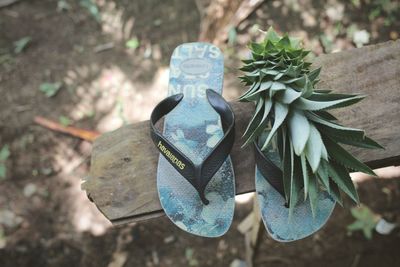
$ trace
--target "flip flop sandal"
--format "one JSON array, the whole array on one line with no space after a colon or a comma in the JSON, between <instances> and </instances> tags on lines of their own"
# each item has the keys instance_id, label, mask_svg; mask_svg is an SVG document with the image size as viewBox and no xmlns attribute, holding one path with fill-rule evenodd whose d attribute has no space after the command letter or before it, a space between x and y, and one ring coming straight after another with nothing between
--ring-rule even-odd
<instances>
[{"instance_id":1,"label":"flip flop sandal","mask_svg":"<svg viewBox=\"0 0 400 267\"><path fill-rule=\"evenodd\" d=\"M175 49L171 58L168 97L158 104L151 114L151 136L160 153L157 172L157 187L161 205L169 219L180 228L192 234L207 237L217 237L223 235L228 229L232 221L234 210L235 185L233 168L229 155L234 139L234 114L228 103L222 98L223 74L224 70L222 53L217 47L206 43L187 43L179 46ZM165 115L163 134L158 131L154 125Z\"/></svg>"},{"instance_id":2,"label":"flip flop sandal","mask_svg":"<svg viewBox=\"0 0 400 267\"><path fill-rule=\"evenodd\" d=\"M263 144L268 134L266 133L259 138L259 143L255 142L256 177L255 181L261 215L263 221L269 235L274 239L281 242L288 242L301 239L313 234L321 228L328 220L334 208L336 201L325 191L319 191L315 218L313 215L309 200L300 199L295 206L291 215L289 217L289 209L285 197L283 179L283 173L280 167L277 167L282 165L279 154L271 143L265 152L262 152L259 145Z\"/></svg>"}]
</instances>

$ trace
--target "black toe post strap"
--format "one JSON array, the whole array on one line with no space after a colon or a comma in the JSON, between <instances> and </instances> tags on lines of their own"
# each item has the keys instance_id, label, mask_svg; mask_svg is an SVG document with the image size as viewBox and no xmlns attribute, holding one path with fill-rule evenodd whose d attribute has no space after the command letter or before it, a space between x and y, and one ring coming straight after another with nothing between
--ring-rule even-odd
<instances>
[{"instance_id":1,"label":"black toe post strap","mask_svg":"<svg viewBox=\"0 0 400 267\"><path fill-rule=\"evenodd\" d=\"M283 174L280 168L275 165L271 160L267 158L261 150L257 143L258 142L254 142L255 150L255 161L258 169L271 186L276 190L284 197L285 197L283 180Z\"/></svg>"},{"instance_id":2,"label":"black toe post strap","mask_svg":"<svg viewBox=\"0 0 400 267\"><path fill-rule=\"evenodd\" d=\"M183 98L183 94L178 94L167 97L163 100L156 106L152 112L150 120L150 131L151 137L154 143L160 152L179 173L183 176L189 181L194 178L194 167L192 161L188 158L177 148L156 129L155 125L163 116L167 114L177 106Z\"/></svg>"},{"instance_id":3,"label":"black toe post strap","mask_svg":"<svg viewBox=\"0 0 400 267\"><path fill-rule=\"evenodd\" d=\"M235 137L235 117L232 109L228 102L226 102L222 96L211 89L207 89L206 92L207 98L210 104L213 108L220 116L221 121L224 133L224 135L216 145L209 153L205 158L202 164L198 166L200 173L199 177L201 184L201 189L203 193L207 185L217 171L218 171L229 155L234 143Z\"/></svg>"},{"instance_id":4,"label":"black toe post strap","mask_svg":"<svg viewBox=\"0 0 400 267\"><path fill-rule=\"evenodd\" d=\"M195 164L170 142L156 129L155 124L164 116L176 107L183 98L183 94L179 94L168 97L162 101L156 106L151 115L150 124L151 136L154 143L160 152L169 162L197 191L202 201L206 206L209 202L205 196L205 188L214 175L225 161L231 150L234 140L234 115L232 110L228 103L217 93L210 89L206 90L208 102L220 116L224 131L224 136L206 157L203 162L199 164Z\"/></svg>"}]
</instances>

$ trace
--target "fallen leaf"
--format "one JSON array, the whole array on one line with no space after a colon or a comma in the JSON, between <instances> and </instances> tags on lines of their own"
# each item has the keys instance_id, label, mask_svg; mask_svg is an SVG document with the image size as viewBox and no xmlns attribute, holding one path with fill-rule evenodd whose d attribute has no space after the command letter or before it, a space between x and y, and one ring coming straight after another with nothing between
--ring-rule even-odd
<instances>
[{"instance_id":1,"label":"fallen leaf","mask_svg":"<svg viewBox=\"0 0 400 267\"><path fill-rule=\"evenodd\" d=\"M62 83L60 82L56 82L54 83L42 83L40 86L39 90L45 94L49 98L54 96L58 93L62 86Z\"/></svg>"},{"instance_id":2,"label":"fallen leaf","mask_svg":"<svg viewBox=\"0 0 400 267\"><path fill-rule=\"evenodd\" d=\"M27 46L31 41L31 37L30 36L26 36L14 42L14 52L17 54L21 53Z\"/></svg>"},{"instance_id":3,"label":"fallen leaf","mask_svg":"<svg viewBox=\"0 0 400 267\"><path fill-rule=\"evenodd\" d=\"M139 40L135 37L133 38L132 38L126 42L125 46L130 49L134 50L139 47Z\"/></svg>"}]
</instances>

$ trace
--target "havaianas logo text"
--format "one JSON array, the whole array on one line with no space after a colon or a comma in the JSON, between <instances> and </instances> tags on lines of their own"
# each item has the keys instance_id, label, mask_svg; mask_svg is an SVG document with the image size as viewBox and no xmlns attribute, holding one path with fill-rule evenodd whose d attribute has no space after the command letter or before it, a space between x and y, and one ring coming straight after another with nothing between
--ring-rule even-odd
<instances>
[{"instance_id":1,"label":"havaianas logo text","mask_svg":"<svg viewBox=\"0 0 400 267\"><path fill-rule=\"evenodd\" d=\"M166 148L159 140L158 147L163 154L169 159L170 159L172 163L176 165L176 166L182 170L185 168L185 164L181 161Z\"/></svg>"}]
</instances>

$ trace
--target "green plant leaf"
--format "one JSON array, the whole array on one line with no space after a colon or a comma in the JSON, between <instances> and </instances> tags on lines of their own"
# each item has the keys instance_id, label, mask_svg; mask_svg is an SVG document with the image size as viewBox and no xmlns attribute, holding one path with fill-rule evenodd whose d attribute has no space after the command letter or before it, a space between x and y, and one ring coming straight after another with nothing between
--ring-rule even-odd
<instances>
[{"instance_id":1,"label":"green plant leaf","mask_svg":"<svg viewBox=\"0 0 400 267\"><path fill-rule=\"evenodd\" d=\"M264 42L265 41L269 41L275 43L279 41L280 40L280 36L274 31L273 27L270 27L267 32L265 36Z\"/></svg>"},{"instance_id":2,"label":"green plant leaf","mask_svg":"<svg viewBox=\"0 0 400 267\"><path fill-rule=\"evenodd\" d=\"M248 144L252 142L259 136L260 136L267 126L268 122L268 116L271 110L272 106L272 101L269 99L265 99L264 110L262 118L259 123L257 127L255 129L250 131L251 132L252 132L250 136L248 137L246 141L242 146L243 147L247 146Z\"/></svg>"},{"instance_id":3,"label":"green plant leaf","mask_svg":"<svg viewBox=\"0 0 400 267\"><path fill-rule=\"evenodd\" d=\"M380 216L372 212L372 210L368 208L368 207L364 205L360 205L359 207L355 207L351 209L351 213L356 220L351 224L347 226L347 230L350 232L358 231L362 231L366 239L372 239L373 231L375 228L379 220Z\"/></svg>"},{"instance_id":4,"label":"green plant leaf","mask_svg":"<svg viewBox=\"0 0 400 267\"><path fill-rule=\"evenodd\" d=\"M260 98L257 103L255 111L242 137L247 139L252 133L254 131L261 121L262 116L261 111L264 107L264 98Z\"/></svg>"},{"instance_id":5,"label":"green plant leaf","mask_svg":"<svg viewBox=\"0 0 400 267\"><path fill-rule=\"evenodd\" d=\"M276 49L275 44L269 40L268 39L265 43L265 52L272 54L270 55L275 54L274 52Z\"/></svg>"},{"instance_id":6,"label":"green plant leaf","mask_svg":"<svg viewBox=\"0 0 400 267\"><path fill-rule=\"evenodd\" d=\"M329 179L328 166L326 165L330 164L325 160L321 160L320 164L317 171L318 176L320 179L322 183L328 192L329 194L331 190L330 187Z\"/></svg>"},{"instance_id":7,"label":"green plant leaf","mask_svg":"<svg viewBox=\"0 0 400 267\"><path fill-rule=\"evenodd\" d=\"M134 37L130 39L125 43L126 48L128 48L132 50L134 50L138 48L140 44L138 38Z\"/></svg>"},{"instance_id":8,"label":"green plant leaf","mask_svg":"<svg viewBox=\"0 0 400 267\"><path fill-rule=\"evenodd\" d=\"M280 83L281 82L285 84L291 84L296 82L300 80L301 79L303 79L303 77L290 78L290 77L286 79L280 79Z\"/></svg>"},{"instance_id":9,"label":"green plant leaf","mask_svg":"<svg viewBox=\"0 0 400 267\"><path fill-rule=\"evenodd\" d=\"M330 93L331 94L314 92L308 97L309 100L318 101L333 101L349 99L356 97L358 97L359 95L340 94L336 94ZM363 96L359 96L361 97L363 97Z\"/></svg>"},{"instance_id":10,"label":"green plant leaf","mask_svg":"<svg viewBox=\"0 0 400 267\"><path fill-rule=\"evenodd\" d=\"M337 123L336 117L330 114L327 110L343 107L356 103L365 97L360 95L333 93L329 90L314 88L319 81L321 68L311 69L311 63L304 59L310 51L302 49L299 41L289 37L285 33L282 38L271 28L267 31L264 42L250 44L251 54L251 59L244 60L244 66L240 69L246 72L240 79L245 85L250 87L239 99L239 101L256 103L256 109L245 132L245 145L257 140L263 151L272 147L270 143L274 140L274 148L278 151L284 175L283 179L285 197L291 209L289 213L291 215L303 183L305 201L308 196L315 217L319 190L326 190L338 202L342 204L341 192L355 196L350 187L347 167L353 169L371 173L369 168L345 151L335 142L368 148L381 146L365 135L364 131L343 126ZM333 163L339 166L330 171ZM328 148L325 142L334 142Z\"/></svg>"},{"instance_id":11,"label":"green plant leaf","mask_svg":"<svg viewBox=\"0 0 400 267\"><path fill-rule=\"evenodd\" d=\"M337 121L338 119L327 111L321 110L319 111L315 111L312 113L311 114L315 115L321 119L333 121Z\"/></svg>"},{"instance_id":12,"label":"green plant leaf","mask_svg":"<svg viewBox=\"0 0 400 267\"><path fill-rule=\"evenodd\" d=\"M240 70L244 72L251 72L255 70L255 66L252 64L248 64L250 65L245 65L238 70Z\"/></svg>"},{"instance_id":13,"label":"green plant leaf","mask_svg":"<svg viewBox=\"0 0 400 267\"><path fill-rule=\"evenodd\" d=\"M305 154L310 165L313 173L315 173L317 170L319 166L322 155L324 144L320 135L318 131L313 125L314 124L310 124L310 134L306 144L305 150Z\"/></svg>"},{"instance_id":14,"label":"green plant leaf","mask_svg":"<svg viewBox=\"0 0 400 267\"><path fill-rule=\"evenodd\" d=\"M89 13L97 22L101 22L101 17L99 9L96 3L92 0L80 0L79 3L80 5L86 9Z\"/></svg>"},{"instance_id":15,"label":"green plant leaf","mask_svg":"<svg viewBox=\"0 0 400 267\"><path fill-rule=\"evenodd\" d=\"M287 137L286 130L283 129L282 136L283 134L283 180L284 190L286 202L289 206L289 198L291 190L291 179L293 170L292 167L292 158L290 150L290 142L288 138Z\"/></svg>"},{"instance_id":16,"label":"green plant leaf","mask_svg":"<svg viewBox=\"0 0 400 267\"><path fill-rule=\"evenodd\" d=\"M332 179L339 187L342 190L353 199L354 202L359 203L359 198L356 190L349 174L346 168L345 167L335 163L336 162L331 162L328 166L328 170L329 174Z\"/></svg>"},{"instance_id":17,"label":"green plant leaf","mask_svg":"<svg viewBox=\"0 0 400 267\"><path fill-rule=\"evenodd\" d=\"M262 54L264 50L264 46L258 43L252 42L254 43L251 43L249 47L252 52L256 54Z\"/></svg>"},{"instance_id":18,"label":"green plant leaf","mask_svg":"<svg viewBox=\"0 0 400 267\"><path fill-rule=\"evenodd\" d=\"M259 97L261 93L269 89L271 86L273 82L272 81L268 81L266 82L262 82L258 90L255 90L251 93L246 95L246 100L255 100Z\"/></svg>"},{"instance_id":19,"label":"green plant leaf","mask_svg":"<svg viewBox=\"0 0 400 267\"><path fill-rule=\"evenodd\" d=\"M5 161L9 158L10 154L9 146L7 144L5 145L4 145L0 151L0 162L4 162Z\"/></svg>"},{"instance_id":20,"label":"green plant leaf","mask_svg":"<svg viewBox=\"0 0 400 267\"><path fill-rule=\"evenodd\" d=\"M340 125L323 119L310 112L305 112L305 114L311 121L316 122L316 123L327 127L322 127L318 126L318 130L319 129L324 132L328 131L335 135L339 135L343 134L345 135L352 136L353 139L363 139L365 135L364 131L359 129L346 127Z\"/></svg>"},{"instance_id":21,"label":"green plant leaf","mask_svg":"<svg viewBox=\"0 0 400 267\"><path fill-rule=\"evenodd\" d=\"M332 131L326 130L323 128L321 129L323 133L324 134L325 134L334 141L342 143L348 145L370 149L384 149L384 147L377 143L377 142L366 136L365 135L363 139L359 138L357 135L347 134L343 134L339 132L332 133Z\"/></svg>"},{"instance_id":22,"label":"green plant leaf","mask_svg":"<svg viewBox=\"0 0 400 267\"><path fill-rule=\"evenodd\" d=\"M194 250L191 248L186 248L185 253L186 260L188 261L189 266L198 266L199 264L198 260L194 257Z\"/></svg>"},{"instance_id":23,"label":"green plant leaf","mask_svg":"<svg viewBox=\"0 0 400 267\"><path fill-rule=\"evenodd\" d=\"M282 83L278 82L273 82L269 91L269 96L272 98L275 94L276 92L280 91L284 91L288 88Z\"/></svg>"},{"instance_id":24,"label":"green plant leaf","mask_svg":"<svg viewBox=\"0 0 400 267\"><path fill-rule=\"evenodd\" d=\"M71 118L70 120L68 117L64 116L60 116L59 119L60 124L64 126L68 126L72 124Z\"/></svg>"},{"instance_id":25,"label":"green plant leaf","mask_svg":"<svg viewBox=\"0 0 400 267\"><path fill-rule=\"evenodd\" d=\"M258 61L252 62L252 65L255 65L259 67L261 66L262 67L268 63L268 62L264 60L262 60Z\"/></svg>"},{"instance_id":26,"label":"green plant leaf","mask_svg":"<svg viewBox=\"0 0 400 267\"><path fill-rule=\"evenodd\" d=\"M301 188L301 181L299 178L302 174L300 158L294 155L293 148L293 147L290 141L290 152L292 165L291 180L290 192L289 205L289 222L293 214L293 212L296 205L299 199L299 195Z\"/></svg>"},{"instance_id":27,"label":"green plant leaf","mask_svg":"<svg viewBox=\"0 0 400 267\"><path fill-rule=\"evenodd\" d=\"M279 71L266 68L264 69L263 69L260 71L266 75L268 75L272 76L276 75L280 73Z\"/></svg>"},{"instance_id":28,"label":"green plant leaf","mask_svg":"<svg viewBox=\"0 0 400 267\"><path fill-rule=\"evenodd\" d=\"M246 97L254 92L259 89L261 83L259 82L255 82L257 83L253 83L251 87L237 99L242 102L245 101L249 101L245 99L247 98Z\"/></svg>"},{"instance_id":29,"label":"green plant leaf","mask_svg":"<svg viewBox=\"0 0 400 267\"><path fill-rule=\"evenodd\" d=\"M299 70L293 66L291 64L284 72L284 74L288 76L289 77L295 78L297 79L300 72L300 70ZM300 79L302 78L301 76Z\"/></svg>"},{"instance_id":30,"label":"green plant leaf","mask_svg":"<svg viewBox=\"0 0 400 267\"><path fill-rule=\"evenodd\" d=\"M306 84L307 76L306 74L303 74L295 83L299 88L303 88Z\"/></svg>"},{"instance_id":31,"label":"green plant leaf","mask_svg":"<svg viewBox=\"0 0 400 267\"><path fill-rule=\"evenodd\" d=\"M237 77L241 80L241 84L242 83L246 86L252 85L253 83L253 81L249 78L245 76L239 76L241 77Z\"/></svg>"},{"instance_id":32,"label":"green plant leaf","mask_svg":"<svg viewBox=\"0 0 400 267\"><path fill-rule=\"evenodd\" d=\"M272 87L273 82L271 81L265 81L267 82L262 82L260 86L259 91L263 91L269 89L270 89L271 85Z\"/></svg>"},{"instance_id":33,"label":"green plant leaf","mask_svg":"<svg viewBox=\"0 0 400 267\"><path fill-rule=\"evenodd\" d=\"M357 159L339 145L334 142L329 138L325 138L325 144L327 148L329 151L329 156L334 159L339 163L353 170L358 171L374 176L376 176L376 174L366 165Z\"/></svg>"},{"instance_id":34,"label":"green plant leaf","mask_svg":"<svg viewBox=\"0 0 400 267\"><path fill-rule=\"evenodd\" d=\"M310 125L308 121L304 115L303 111L297 110L293 110L289 112L288 121L288 125L290 136L290 138L293 144L294 150L296 155L299 156L302 154L310 135Z\"/></svg>"},{"instance_id":35,"label":"green plant leaf","mask_svg":"<svg viewBox=\"0 0 400 267\"><path fill-rule=\"evenodd\" d=\"M300 49L301 45L299 44L301 44L301 40L298 38L293 37L289 37L291 46L292 47L295 49Z\"/></svg>"},{"instance_id":36,"label":"green plant leaf","mask_svg":"<svg viewBox=\"0 0 400 267\"><path fill-rule=\"evenodd\" d=\"M39 88L39 90L45 94L49 98L54 96L58 93L62 86L62 84L61 82L57 82L55 83L42 83Z\"/></svg>"},{"instance_id":37,"label":"green plant leaf","mask_svg":"<svg viewBox=\"0 0 400 267\"><path fill-rule=\"evenodd\" d=\"M364 98L364 96L354 96L354 97L343 99L332 101L317 101L309 100L305 98L301 97L296 100L293 104L293 107L299 109L304 110L308 110L312 111L319 110L330 109L348 106L354 104L358 102Z\"/></svg>"},{"instance_id":38,"label":"green plant leaf","mask_svg":"<svg viewBox=\"0 0 400 267\"><path fill-rule=\"evenodd\" d=\"M338 203L343 207L343 202L338 185L331 179L329 179L329 182L330 194L335 200Z\"/></svg>"},{"instance_id":39,"label":"green plant leaf","mask_svg":"<svg viewBox=\"0 0 400 267\"><path fill-rule=\"evenodd\" d=\"M273 84L272 84L270 89L273 91L285 90L286 88L285 84L278 82L273 82Z\"/></svg>"},{"instance_id":40,"label":"green plant leaf","mask_svg":"<svg viewBox=\"0 0 400 267\"><path fill-rule=\"evenodd\" d=\"M298 92L290 88L285 89L287 90L279 91L276 95L276 99L282 103L285 104L290 104L301 96L301 92Z\"/></svg>"},{"instance_id":41,"label":"green plant leaf","mask_svg":"<svg viewBox=\"0 0 400 267\"><path fill-rule=\"evenodd\" d=\"M314 92L319 93L328 93L332 92L332 90L324 89L318 89L314 90Z\"/></svg>"},{"instance_id":42,"label":"green plant leaf","mask_svg":"<svg viewBox=\"0 0 400 267\"><path fill-rule=\"evenodd\" d=\"M269 143L277 130L281 124L282 124L286 117L288 113L288 106L280 103L278 102L276 102L274 106L274 114L275 118L273 126L264 144L261 149L263 151L266 149Z\"/></svg>"},{"instance_id":43,"label":"green plant leaf","mask_svg":"<svg viewBox=\"0 0 400 267\"><path fill-rule=\"evenodd\" d=\"M277 148L278 152L281 162L283 162L283 156L284 152L283 150L284 138L286 138L286 135L287 129L283 126L284 127L280 127L277 131Z\"/></svg>"},{"instance_id":44,"label":"green plant leaf","mask_svg":"<svg viewBox=\"0 0 400 267\"><path fill-rule=\"evenodd\" d=\"M280 78L285 74L281 72L277 74L273 79L275 81L282 79Z\"/></svg>"},{"instance_id":45,"label":"green plant leaf","mask_svg":"<svg viewBox=\"0 0 400 267\"><path fill-rule=\"evenodd\" d=\"M242 61L243 63L249 65L247 64L252 64L254 61L251 59L243 59Z\"/></svg>"},{"instance_id":46,"label":"green plant leaf","mask_svg":"<svg viewBox=\"0 0 400 267\"><path fill-rule=\"evenodd\" d=\"M312 83L309 79L307 75L304 75L305 79L305 83L302 89L302 97L307 98L312 95L313 91L313 87Z\"/></svg>"},{"instance_id":47,"label":"green plant leaf","mask_svg":"<svg viewBox=\"0 0 400 267\"><path fill-rule=\"evenodd\" d=\"M318 191L318 185L316 176L314 174L310 174L309 177L309 182L308 186L309 198L311 208L314 219L317 213Z\"/></svg>"},{"instance_id":48,"label":"green plant leaf","mask_svg":"<svg viewBox=\"0 0 400 267\"><path fill-rule=\"evenodd\" d=\"M29 36L26 36L14 42L14 52L17 54L21 53L28 45L31 41L33 39Z\"/></svg>"},{"instance_id":49,"label":"green plant leaf","mask_svg":"<svg viewBox=\"0 0 400 267\"><path fill-rule=\"evenodd\" d=\"M309 177L307 163L306 158L304 154L302 154L300 155L302 171L303 176L304 194L304 200L308 199L307 198L308 193Z\"/></svg>"},{"instance_id":50,"label":"green plant leaf","mask_svg":"<svg viewBox=\"0 0 400 267\"><path fill-rule=\"evenodd\" d=\"M311 81L313 81L317 79L318 79L319 75L320 75L321 67L320 67L318 68L317 68L311 71L310 72L308 75L308 79Z\"/></svg>"},{"instance_id":51,"label":"green plant leaf","mask_svg":"<svg viewBox=\"0 0 400 267\"><path fill-rule=\"evenodd\" d=\"M287 34L285 34L278 42L278 44L282 46L283 48L290 49L291 47L290 39L289 38Z\"/></svg>"},{"instance_id":52,"label":"green plant leaf","mask_svg":"<svg viewBox=\"0 0 400 267\"><path fill-rule=\"evenodd\" d=\"M237 42L237 32L235 28L236 27L231 27L228 32L228 43L230 46L234 46Z\"/></svg>"}]
</instances>

